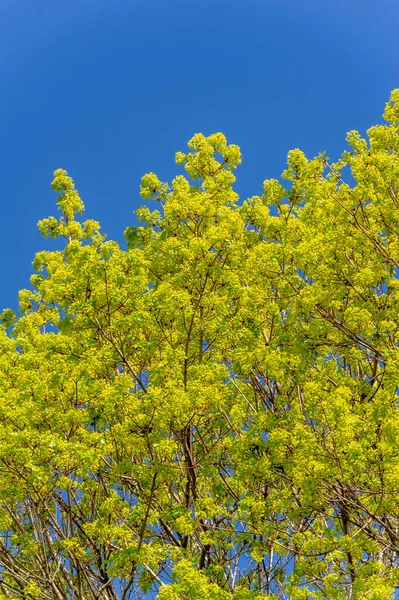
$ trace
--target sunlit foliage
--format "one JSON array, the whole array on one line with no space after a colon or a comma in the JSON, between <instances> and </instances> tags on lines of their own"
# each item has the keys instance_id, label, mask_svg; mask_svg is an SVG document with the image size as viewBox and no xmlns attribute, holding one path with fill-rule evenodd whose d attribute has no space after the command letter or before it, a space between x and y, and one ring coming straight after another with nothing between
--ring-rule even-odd
<instances>
[{"instance_id":1,"label":"sunlit foliage","mask_svg":"<svg viewBox=\"0 0 399 600\"><path fill-rule=\"evenodd\" d=\"M399 366L399 90L393 93L384 113L386 124L372 127L364 140L355 130L348 134L349 149L334 164L324 153L309 161L299 149L291 151L281 181L266 180L263 194L240 202L233 188L241 151L220 133L206 137L198 133L189 141L187 154L177 153L175 162L186 170L168 185L151 173L142 178L141 194L146 203L137 212L137 224L126 229L127 250L101 235L98 222L77 220L84 206L67 172L57 169L52 186L58 194L59 215L39 221L43 236L64 239L63 250L38 252L33 264L32 289L20 291L20 316L3 311L0 341L0 598L76 600L147 598L237 600L393 599L399 576L399 421L398 406Z\"/></svg>"}]
</instances>

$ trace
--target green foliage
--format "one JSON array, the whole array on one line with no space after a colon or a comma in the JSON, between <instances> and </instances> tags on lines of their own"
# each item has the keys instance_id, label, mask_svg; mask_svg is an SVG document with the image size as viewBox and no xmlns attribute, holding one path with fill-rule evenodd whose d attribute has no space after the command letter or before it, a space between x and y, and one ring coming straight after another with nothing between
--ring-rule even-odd
<instances>
[{"instance_id":1,"label":"green foliage","mask_svg":"<svg viewBox=\"0 0 399 600\"><path fill-rule=\"evenodd\" d=\"M77 220L84 206L67 171L55 170L53 188L58 194L59 218L49 217L38 224L44 236L65 238L64 250L36 254L30 290L20 291L20 317L7 309L0 316L0 598L29 599L127 600L133 598L243 600L393 599L398 584L399 520L399 322L399 90L395 90L384 113L387 124L370 128L365 139L357 131L348 133L349 148L335 164L323 153L310 161L298 148L290 152L282 180L265 181L263 194L240 202L233 186L241 152L220 133L207 137L197 133L175 161L186 170L167 185L151 172L142 178L141 193L147 204L137 211L138 224L126 229L127 250L99 234L98 222Z\"/></svg>"}]
</instances>

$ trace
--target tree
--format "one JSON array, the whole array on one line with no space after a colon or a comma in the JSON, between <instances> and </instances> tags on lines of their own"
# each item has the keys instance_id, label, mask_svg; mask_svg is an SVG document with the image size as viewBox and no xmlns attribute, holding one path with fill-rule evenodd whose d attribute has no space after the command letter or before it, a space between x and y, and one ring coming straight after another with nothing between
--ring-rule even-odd
<instances>
[{"instance_id":1,"label":"tree","mask_svg":"<svg viewBox=\"0 0 399 600\"><path fill-rule=\"evenodd\" d=\"M188 153L175 155L189 176L177 175L170 187L151 173L142 178L141 196L158 209L142 207L136 212L140 224L126 229L127 250L100 234L98 222L76 220L84 207L68 173L57 169L53 183L62 216L45 218L38 225L44 236L65 238L64 250L36 254L31 290L20 291L20 317L7 310L2 315L0 371L0 571L0 598L75 600L147 598L174 599L385 599L394 597L399 575L399 430L398 407L399 365L399 90L395 90L384 113L387 124L371 127L365 140L354 130L347 135L350 148L333 164L324 153L309 161L299 149L290 151L283 181L266 180L263 194L239 203L232 186L241 151L221 134L193 136Z\"/></svg>"}]
</instances>

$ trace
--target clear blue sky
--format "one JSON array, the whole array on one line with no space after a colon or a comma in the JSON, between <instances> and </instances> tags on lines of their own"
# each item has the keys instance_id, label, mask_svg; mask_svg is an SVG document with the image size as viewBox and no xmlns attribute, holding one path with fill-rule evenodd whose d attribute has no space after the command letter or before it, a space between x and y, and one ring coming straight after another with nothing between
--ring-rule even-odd
<instances>
[{"instance_id":1,"label":"clear blue sky","mask_svg":"<svg viewBox=\"0 0 399 600\"><path fill-rule=\"evenodd\" d=\"M174 155L194 133L223 131L231 142L241 145L244 161L238 172L237 190L243 197L261 193L264 178L280 176L288 149L298 146L311 156L325 149L332 158L343 150L346 130L364 130L379 120L390 91L399 85L399 0L0 0L0 120L1 196L2 210L0 244L1 292L0 307L17 307L17 291L28 286L32 260L37 250L55 247L39 235L35 222L55 212L55 195L49 186L55 168L65 168L74 178L86 206L85 217L98 219L109 237L123 242L123 230L134 221L132 213L140 202L138 190L141 176L151 170L167 181L175 175Z\"/></svg>"}]
</instances>

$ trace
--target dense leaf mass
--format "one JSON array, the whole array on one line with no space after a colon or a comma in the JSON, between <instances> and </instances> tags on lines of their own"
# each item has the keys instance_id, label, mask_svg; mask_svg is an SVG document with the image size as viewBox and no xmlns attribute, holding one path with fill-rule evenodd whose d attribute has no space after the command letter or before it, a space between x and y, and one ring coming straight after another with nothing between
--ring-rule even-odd
<instances>
[{"instance_id":1,"label":"dense leaf mass","mask_svg":"<svg viewBox=\"0 0 399 600\"><path fill-rule=\"evenodd\" d=\"M348 134L349 149L333 164L324 153L309 161L299 149L291 151L281 181L265 181L263 194L240 202L233 188L241 151L221 134L193 136L187 154L178 153L175 161L187 171L168 186L151 173L142 178L141 193L146 205L137 211L137 225L126 229L127 250L100 234L98 222L76 220L84 207L71 179L64 170L56 170L53 187L58 194L59 218L49 217L38 224L44 236L65 238L64 250L36 254L31 290L20 291L20 317L7 310L2 313L0 369L0 598L64 600L126 600L135 598L241 600L393 599L399 578L399 435L398 400L399 376L399 90L393 92L384 114L386 124L372 127L364 140L355 130Z\"/></svg>"}]
</instances>

